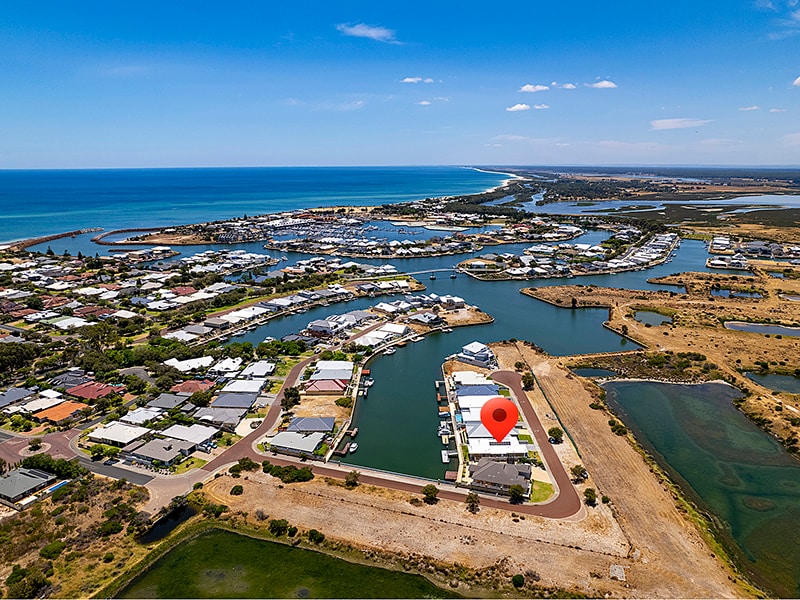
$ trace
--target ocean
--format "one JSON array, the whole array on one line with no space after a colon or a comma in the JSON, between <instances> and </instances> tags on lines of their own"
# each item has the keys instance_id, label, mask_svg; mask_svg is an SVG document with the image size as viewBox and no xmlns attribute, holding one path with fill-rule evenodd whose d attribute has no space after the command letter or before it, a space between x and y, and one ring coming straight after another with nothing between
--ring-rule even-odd
<instances>
[{"instance_id":1,"label":"ocean","mask_svg":"<svg viewBox=\"0 0 800 600\"><path fill-rule=\"evenodd\" d=\"M160 227L315 207L346 205L376 205L416 200L430 197L477 193L497 186L510 177L503 173L480 171L471 167L300 167L84 170L0 170L0 243L93 227L101 227L107 230L137 227Z\"/></svg>"}]
</instances>

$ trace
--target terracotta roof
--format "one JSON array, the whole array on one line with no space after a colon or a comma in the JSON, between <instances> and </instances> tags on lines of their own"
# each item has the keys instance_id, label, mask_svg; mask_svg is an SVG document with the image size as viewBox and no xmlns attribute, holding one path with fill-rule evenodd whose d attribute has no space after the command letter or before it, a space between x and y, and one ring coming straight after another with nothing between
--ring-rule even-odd
<instances>
[{"instance_id":1,"label":"terracotta roof","mask_svg":"<svg viewBox=\"0 0 800 600\"><path fill-rule=\"evenodd\" d=\"M317 380L313 381L304 388L307 393L322 392L344 392L346 389L348 384L347 380L335 379L329 380Z\"/></svg>"},{"instance_id":2,"label":"terracotta roof","mask_svg":"<svg viewBox=\"0 0 800 600\"><path fill-rule=\"evenodd\" d=\"M101 398L116 392L122 393L126 390L124 386L112 386L94 381L90 381L68 389L65 392L69 395L90 400Z\"/></svg>"},{"instance_id":3,"label":"terracotta roof","mask_svg":"<svg viewBox=\"0 0 800 600\"><path fill-rule=\"evenodd\" d=\"M197 290L193 287L189 286L179 286L171 289L174 294L181 296L187 296L196 293Z\"/></svg>"},{"instance_id":4,"label":"terracotta roof","mask_svg":"<svg viewBox=\"0 0 800 600\"><path fill-rule=\"evenodd\" d=\"M73 416L89 406L85 403L70 401L66 401L55 406L33 414L32 416L39 421L49 421L54 423L58 423Z\"/></svg>"},{"instance_id":5,"label":"terracotta roof","mask_svg":"<svg viewBox=\"0 0 800 600\"><path fill-rule=\"evenodd\" d=\"M214 386L214 382L207 380L188 380L172 386L169 391L176 393L192 393L206 391Z\"/></svg>"}]
</instances>

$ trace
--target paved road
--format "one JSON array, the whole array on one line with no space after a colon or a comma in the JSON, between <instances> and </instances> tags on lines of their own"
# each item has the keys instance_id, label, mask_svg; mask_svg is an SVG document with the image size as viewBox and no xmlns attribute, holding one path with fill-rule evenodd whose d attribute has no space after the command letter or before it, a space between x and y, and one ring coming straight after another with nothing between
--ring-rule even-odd
<instances>
[{"instance_id":1,"label":"paved road","mask_svg":"<svg viewBox=\"0 0 800 600\"><path fill-rule=\"evenodd\" d=\"M544 460L557 487L558 495L553 501L545 505L551 509L549 514L543 515L555 518L564 518L577 514L582 508L582 503L568 475L550 442L547 433L527 398L521 383L521 374L513 371L497 371L492 373L492 378L499 383L508 386L521 408L535 438Z\"/></svg>"}]
</instances>

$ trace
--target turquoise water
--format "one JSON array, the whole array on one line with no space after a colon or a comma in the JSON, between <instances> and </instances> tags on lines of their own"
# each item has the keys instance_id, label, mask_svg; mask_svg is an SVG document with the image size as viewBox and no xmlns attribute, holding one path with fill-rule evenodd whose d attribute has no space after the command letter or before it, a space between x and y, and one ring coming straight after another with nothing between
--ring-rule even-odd
<instances>
[{"instance_id":1,"label":"turquoise water","mask_svg":"<svg viewBox=\"0 0 800 600\"><path fill-rule=\"evenodd\" d=\"M609 404L643 444L693 498L715 515L724 538L736 544L742 568L760 585L783 597L797 597L800 593L800 529L800 465L771 437L767 435L735 408L732 401L740 395L739 391L724 384L683 385L649 382L613 381L604 384Z\"/></svg>"},{"instance_id":2,"label":"turquoise water","mask_svg":"<svg viewBox=\"0 0 800 600\"><path fill-rule=\"evenodd\" d=\"M0 242L39 236L90 227L116 228L163 226L200 222L305 208L344 205L375 205L423 199L424 197L476 193L498 185L509 176L458 167L277 167L269 168L128 169L122 170L52 170L0 171Z\"/></svg>"}]
</instances>

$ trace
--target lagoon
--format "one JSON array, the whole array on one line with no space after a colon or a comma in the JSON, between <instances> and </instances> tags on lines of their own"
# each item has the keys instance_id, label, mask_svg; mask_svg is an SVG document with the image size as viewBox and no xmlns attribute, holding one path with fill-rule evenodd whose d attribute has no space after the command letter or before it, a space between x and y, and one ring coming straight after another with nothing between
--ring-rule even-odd
<instances>
[{"instance_id":1,"label":"lagoon","mask_svg":"<svg viewBox=\"0 0 800 600\"><path fill-rule=\"evenodd\" d=\"M723 324L727 329L761 334L770 335L785 335L791 337L800 337L800 327L790 327L779 325L774 325L733 321L728 321Z\"/></svg>"},{"instance_id":2,"label":"lagoon","mask_svg":"<svg viewBox=\"0 0 800 600\"><path fill-rule=\"evenodd\" d=\"M797 524L800 520L800 463L790 456L777 441L767 435L735 408L733 401L741 395L734 387L718 383L687 385L618 380L603 384L609 404L642 444L670 474L692 499L715 515L722 538L735 547L741 568L759 585L782 597L797 597L800 593L800 545L797 538Z\"/></svg>"},{"instance_id":3,"label":"lagoon","mask_svg":"<svg viewBox=\"0 0 800 600\"><path fill-rule=\"evenodd\" d=\"M790 375L781 375L769 373L768 374L750 373L749 372L744 375L749 379L757 383L770 390L795 394L800 394L800 379Z\"/></svg>"}]
</instances>

